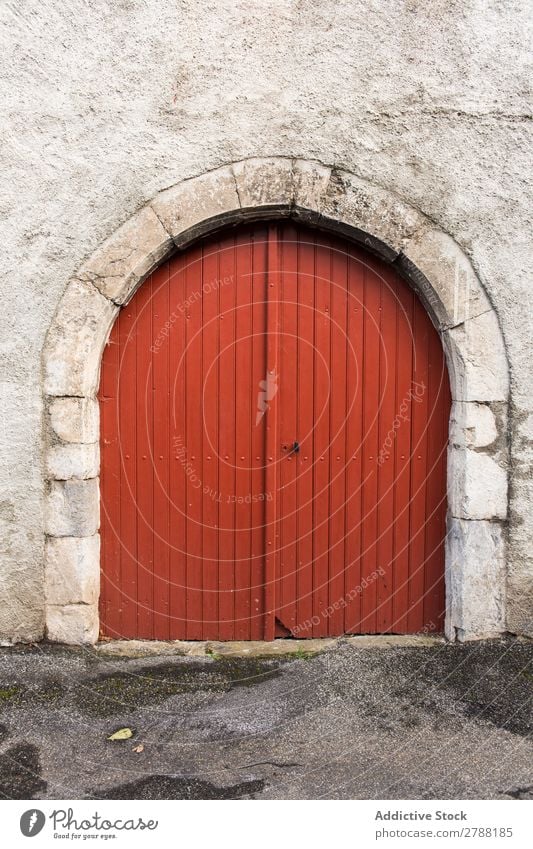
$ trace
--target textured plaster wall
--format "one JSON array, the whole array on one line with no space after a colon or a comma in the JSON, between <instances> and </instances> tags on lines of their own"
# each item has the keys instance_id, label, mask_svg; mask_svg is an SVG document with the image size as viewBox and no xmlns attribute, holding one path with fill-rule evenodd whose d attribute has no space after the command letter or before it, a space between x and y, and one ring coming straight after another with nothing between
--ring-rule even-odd
<instances>
[{"instance_id":1,"label":"textured plaster wall","mask_svg":"<svg viewBox=\"0 0 533 849\"><path fill-rule=\"evenodd\" d=\"M24 4L4 0L0 11L3 112L0 207L3 266L0 313L1 393L0 444L0 638L38 639L43 629L43 527L41 353L45 335L66 283L85 258L127 218L161 190L185 178L248 156L286 156L314 159L346 169L395 192L451 234L470 257L500 318L511 369L511 472L507 618L508 629L532 633L533 550L533 366L528 246L527 185L530 151L525 52L529 12L526 0L307 0L217 0L216 4L189 0L25 0Z\"/></svg>"}]
</instances>

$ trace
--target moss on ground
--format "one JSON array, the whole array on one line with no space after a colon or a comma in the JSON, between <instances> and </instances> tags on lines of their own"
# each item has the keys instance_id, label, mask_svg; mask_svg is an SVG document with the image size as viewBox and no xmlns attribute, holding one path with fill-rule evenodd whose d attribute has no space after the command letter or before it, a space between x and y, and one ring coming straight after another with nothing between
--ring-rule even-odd
<instances>
[{"instance_id":1,"label":"moss on ground","mask_svg":"<svg viewBox=\"0 0 533 849\"><path fill-rule=\"evenodd\" d=\"M200 692L225 692L240 686L251 687L278 675L283 661L279 659L229 658L212 656L208 661L168 663L142 667L103 675L88 680L75 691L75 699L78 709L93 716L107 716L126 711L130 711L148 704L158 704L177 694Z\"/></svg>"},{"instance_id":2,"label":"moss on ground","mask_svg":"<svg viewBox=\"0 0 533 849\"><path fill-rule=\"evenodd\" d=\"M20 693L20 687L15 685L13 686L0 686L0 703L8 701L12 699Z\"/></svg>"}]
</instances>

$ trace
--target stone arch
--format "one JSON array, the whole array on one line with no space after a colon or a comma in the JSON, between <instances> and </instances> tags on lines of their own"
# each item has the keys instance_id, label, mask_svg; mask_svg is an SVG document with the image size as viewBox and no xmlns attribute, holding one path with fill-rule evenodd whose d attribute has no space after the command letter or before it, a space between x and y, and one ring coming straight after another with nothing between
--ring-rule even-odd
<instances>
[{"instance_id":1,"label":"stone arch","mask_svg":"<svg viewBox=\"0 0 533 849\"><path fill-rule=\"evenodd\" d=\"M47 638L68 643L92 643L98 636L99 548L99 421L96 397L102 351L116 314L146 278L171 252L226 224L263 218L291 217L337 233L362 244L400 270L421 298L442 338L448 365L453 398L448 459L448 524L446 548L446 637L463 640L492 636L505 632L505 547L508 477L507 407L509 386L507 359L498 318L470 262L454 240L401 198L348 172L312 161L281 158L247 159L183 181L162 192L127 221L90 256L67 285L47 335L43 352L44 400L46 419L46 517L45 574Z\"/></svg>"}]
</instances>

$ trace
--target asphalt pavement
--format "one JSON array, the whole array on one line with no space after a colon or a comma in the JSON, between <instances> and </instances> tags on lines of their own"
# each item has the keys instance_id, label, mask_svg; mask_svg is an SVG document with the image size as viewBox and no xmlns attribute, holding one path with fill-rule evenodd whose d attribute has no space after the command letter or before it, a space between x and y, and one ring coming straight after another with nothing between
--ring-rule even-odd
<instances>
[{"instance_id":1,"label":"asphalt pavement","mask_svg":"<svg viewBox=\"0 0 533 849\"><path fill-rule=\"evenodd\" d=\"M436 640L391 643L348 640L327 643L316 655L300 648L287 657L282 650L269 657L219 653L209 649L197 656L182 656L163 651L143 657L126 657L96 649L75 649L43 644L0 649L0 797L19 799L316 799L326 798L515 799L533 798L533 744L532 740L533 642L511 638L458 645ZM119 730L125 739L108 739Z\"/></svg>"}]
</instances>

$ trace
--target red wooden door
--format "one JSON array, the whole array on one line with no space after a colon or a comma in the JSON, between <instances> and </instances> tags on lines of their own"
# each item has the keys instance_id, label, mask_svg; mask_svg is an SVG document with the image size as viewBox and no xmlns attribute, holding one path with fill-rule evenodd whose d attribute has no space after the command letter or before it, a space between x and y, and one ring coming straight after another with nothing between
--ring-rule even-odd
<instances>
[{"instance_id":1,"label":"red wooden door","mask_svg":"<svg viewBox=\"0 0 533 849\"><path fill-rule=\"evenodd\" d=\"M327 235L287 223L248 226L206 241L176 256L151 275L118 317L103 356L100 392L102 447L102 630L107 636L167 639L272 639L275 635L305 637L359 633L441 631L444 604L443 553L446 503L446 448L450 398L447 374L439 338L416 296L394 270L357 247Z\"/></svg>"}]
</instances>

